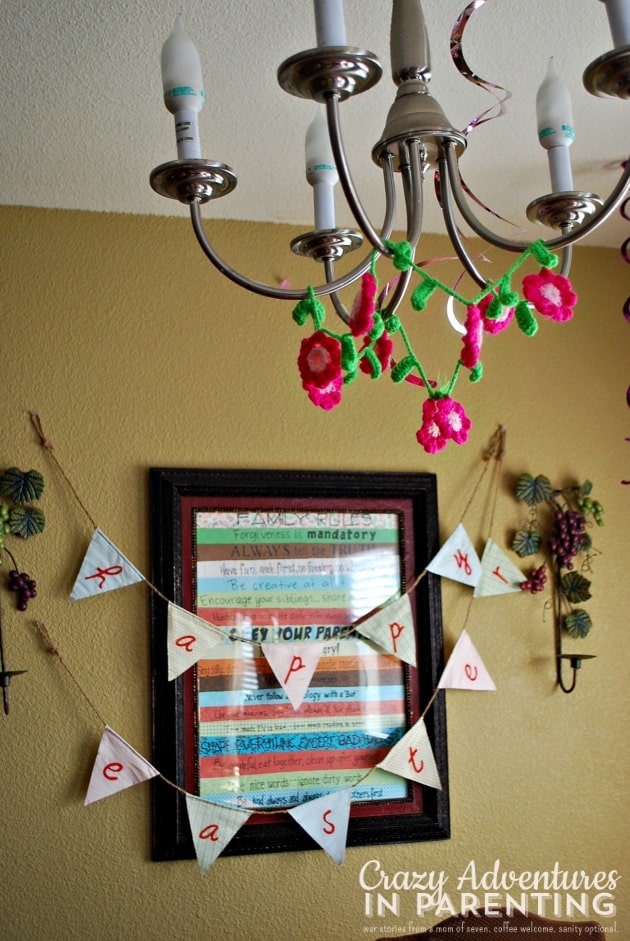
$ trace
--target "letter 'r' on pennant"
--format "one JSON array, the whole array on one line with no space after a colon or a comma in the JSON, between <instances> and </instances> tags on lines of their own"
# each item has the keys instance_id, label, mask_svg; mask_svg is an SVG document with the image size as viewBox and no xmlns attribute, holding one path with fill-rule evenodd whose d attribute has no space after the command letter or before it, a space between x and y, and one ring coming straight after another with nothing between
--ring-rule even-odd
<instances>
[{"instance_id":1,"label":"letter 'r' on pennant","mask_svg":"<svg viewBox=\"0 0 630 941\"><path fill-rule=\"evenodd\" d=\"M203 875L248 819L251 812L212 803L194 795L186 794L187 812L199 868Z\"/></svg>"},{"instance_id":2,"label":"letter 'r' on pennant","mask_svg":"<svg viewBox=\"0 0 630 941\"><path fill-rule=\"evenodd\" d=\"M482 573L473 593L473 597L486 597L520 590L520 585L527 579L524 575L492 540L488 538L481 560Z\"/></svg>"},{"instance_id":3,"label":"letter 'r' on pennant","mask_svg":"<svg viewBox=\"0 0 630 941\"><path fill-rule=\"evenodd\" d=\"M451 654L438 684L438 688L464 689L478 691L495 691L496 687L465 629L464 628Z\"/></svg>"},{"instance_id":4,"label":"letter 'r' on pennant","mask_svg":"<svg viewBox=\"0 0 630 941\"><path fill-rule=\"evenodd\" d=\"M343 864L345 856L346 843L351 801L352 788L347 788L332 793L289 809L288 812L313 839L339 864Z\"/></svg>"},{"instance_id":5,"label":"letter 'r' on pennant","mask_svg":"<svg viewBox=\"0 0 630 941\"><path fill-rule=\"evenodd\" d=\"M413 616L408 593L401 597L387 604L372 616L354 626L357 632L373 641L383 650L416 667L416 646Z\"/></svg>"},{"instance_id":6,"label":"letter 'r' on pennant","mask_svg":"<svg viewBox=\"0 0 630 941\"><path fill-rule=\"evenodd\" d=\"M169 602L167 618L168 677L171 681L201 660L212 656L212 648L221 642L223 635L218 628L213 629L211 625L197 615Z\"/></svg>"},{"instance_id":7,"label":"letter 'r' on pennant","mask_svg":"<svg viewBox=\"0 0 630 941\"><path fill-rule=\"evenodd\" d=\"M324 645L316 643L293 644L274 643L261 645L264 655L295 710L299 709L303 701L323 651Z\"/></svg>"},{"instance_id":8,"label":"letter 'r' on pennant","mask_svg":"<svg viewBox=\"0 0 630 941\"><path fill-rule=\"evenodd\" d=\"M474 587L481 576L481 563L469 537L461 522L436 555L427 566L427 570L433 573Z\"/></svg>"},{"instance_id":9,"label":"letter 'r' on pennant","mask_svg":"<svg viewBox=\"0 0 630 941\"><path fill-rule=\"evenodd\" d=\"M400 776L437 789L441 789L439 775L425 725L422 717L388 753L383 761L379 763L378 767Z\"/></svg>"},{"instance_id":10,"label":"letter 'r' on pennant","mask_svg":"<svg viewBox=\"0 0 630 941\"><path fill-rule=\"evenodd\" d=\"M70 596L71 601L86 597L101 594L107 591L124 587L144 580L144 577L104 534L100 529L96 529L93 535Z\"/></svg>"},{"instance_id":11,"label":"letter 'r' on pennant","mask_svg":"<svg viewBox=\"0 0 630 941\"><path fill-rule=\"evenodd\" d=\"M84 804L87 805L156 776L160 773L124 740L107 725L102 737L94 764Z\"/></svg>"}]
</instances>

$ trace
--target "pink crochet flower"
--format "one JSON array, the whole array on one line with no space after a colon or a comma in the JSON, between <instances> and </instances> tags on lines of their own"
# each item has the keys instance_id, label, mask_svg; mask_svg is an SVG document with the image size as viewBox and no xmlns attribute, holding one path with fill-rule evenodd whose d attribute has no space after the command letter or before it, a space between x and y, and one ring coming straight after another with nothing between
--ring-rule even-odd
<instances>
[{"instance_id":1,"label":"pink crochet flower","mask_svg":"<svg viewBox=\"0 0 630 941\"><path fill-rule=\"evenodd\" d=\"M450 439L458 444L466 443L472 423L465 413L463 406L447 396L443 398L428 398L423 405L423 423L416 435L417 440L428 454L432 454L443 449Z\"/></svg>"},{"instance_id":2,"label":"pink crochet flower","mask_svg":"<svg viewBox=\"0 0 630 941\"><path fill-rule=\"evenodd\" d=\"M341 377L341 346L338 340L321 331L318 331L311 336L302 340L298 361L298 366L302 379L303 388L313 387L322 390Z\"/></svg>"},{"instance_id":3,"label":"pink crochet flower","mask_svg":"<svg viewBox=\"0 0 630 941\"><path fill-rule=\"evenodd\" d=\"M477 305L472 305L467 308L467 316L465 324L465 333L463 339L462 351L460 357L462 364L469 369L473 369L479 361L483 334L483 321L481 315L480 309Z\"/></svg>"},{"instance_id":4,"label":"pink crochet flower","mask_svg":"<svg viewBox=\"0 0 630 941\"><path fill-rule=\"evenodd\" d=\"M341 391L343 384L343 377L340 375L335 378L326 386L322 388L312 385L305 384L304 386L310 400L314 405L318 406L327 411L331 410L341 402Z\"/></svg>"},{"instance_id":5,"label":"pink crochet flower","mask_svg":"<svg viewBox=\"0 0 630 941\"><path fill-rule=\"evenodd\" d=\"M373 317L376 307L376 297L378 286L374 275L368 272L362 276L360 289L355 299L350 315L350 330L354 336L359 336L368 332L374 325Z\"/></svg>"},{"instance_id":6,"label":"pink crochet flower","mask_svg":"<svg viewBox=\"0 0 630 941\"><path fill-rule=\"evenodd\" d=\"M514 317L514 308L503 307L499 317L495 319L487 317L487 309L496 296L491 292L480 301L479 306L484 331L491 334L497 334L507 327Z\"/></svg>"},{"instance_id":7,"label":"pink crochet flower","mask_svg":"<svg viewBox=\"0 0 630 941\"><path fill-rule=\"evenodd\" d=\"M393 342L385 330L379 339L375 341L373 351L378 359L383 371L387 370L391 364L391 357L393 350ZM364 372L368 374L372 373L372 368L366 356L360 358L360 369ZM368 344L366 339L363 349Z\"/></svg>"},{"instance_id":8,"label":"pink crochet flower","mask_svg":"<svg viewBox=\"0 0 630 941\"><path fill-rule=\"evenodd\" d=\"M568 321L573 315L573 309L577 301L577 296L573 290L571 283L567 278L559 274L554 274L549 268L542 268L539 274L526 276L523 280L523 293L526 299L531 302L539 313L558 322Z\"/></svg>"}]
</instances>

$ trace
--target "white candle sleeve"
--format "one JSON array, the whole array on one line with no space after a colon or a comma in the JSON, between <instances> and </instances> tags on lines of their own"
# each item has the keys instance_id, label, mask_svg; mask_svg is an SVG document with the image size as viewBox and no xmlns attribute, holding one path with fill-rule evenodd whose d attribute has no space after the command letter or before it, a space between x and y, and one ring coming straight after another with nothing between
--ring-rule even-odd
<instances>
[{"instance_id":1,"label":"white candle sleeve","mask_svg":"<svg viewBox=\"0 0 630 941\"><path fill-rule=\"evenodd\" d=\"M317 46L346 46L346 35L343 0L314 0L314 6Z\"/></svg>"},{"instance_id":2,"label":"white candle sleeve","mask_svg":"<svg viewBox=\"0 0 630 941\"><path fill-rule=\"evenodd\" d=\"M338 180L338 176L331 147L324 107L318 104L315 117L307 129L305 143L306 178L313 188L315 231L335 228L334 187Z\"/></svg>"},{"instance_id":3,"label":"white candle sleeve","mask_svg":"<svg viewBox=\"0 0 630 941\"><path fill-rule=\"evenodd\" d=\"M604 0L612 38L615 48L630 45L630 2L627 0Z\"/></svg>"}]
</instances>

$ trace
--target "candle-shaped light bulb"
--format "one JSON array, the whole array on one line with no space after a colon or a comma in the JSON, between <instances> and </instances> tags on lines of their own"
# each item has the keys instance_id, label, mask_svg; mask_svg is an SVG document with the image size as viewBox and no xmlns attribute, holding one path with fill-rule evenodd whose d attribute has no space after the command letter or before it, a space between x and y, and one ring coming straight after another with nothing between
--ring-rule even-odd
<instances>
[{"instance_id":1,"label":"candle-shaped light bulb","mask_svg":"<svg viewBox=\"0 0 630 941\"><path fill-rule=\"evenodd\" d=\"M314 6L317 46L346 46L346 35L343 0L314 0Z\"/></svg>"},{"instance_id":2,"label":"candle-shaped light bulb","mask_svg":"<svg viewBox=\"0 0 630 941\"><path fill-rule=\"evenodd\" d=\"M318 105L315 117L306 131L305 146L306 178L313 188L315 232L335 228L334 187L338 181L338 175L330 142L324 106Z\"/></svg>"},{"instance_id":3,"label":"candle-shaped light bulb","mask_svg":"<svg viewBox=\"0 0 630 941\"><path fill-rule=\"evenodd\" d=\"M552 193L573 191L573 183L569 149L574 139L574 133L571 100L568 90L562 81L550 59L546 76L538 90L536 98L536 109L539 141L548 152L548 157L552 188Z\"/></svg>"},{"instance_id":4,"label":"candle-shaped light bulb","mask_svg":"<svg viewBox=\"0 0 630 941\"><path fill-rule=\"evenodd\" d=\"M178 155L179 159L192 159L201 157L198 123L198 113L204 105L203 81L200 60L196 47L187 35L181 18L178 15L172 32L164 44L161 55L161 64L164 100L167 109L174 114Z\"/></svg>"},{"instance_id":5,"label":"candle-shaped light bulb","mask_svg":"<svg viewBox=\"0 0 630 941\"><path fill-rule=\"evenodd\" d=\"M630 45L630 3L626 0L604 0L612 38L615 48L623 46Z\"/></svg>"}]
</instances>

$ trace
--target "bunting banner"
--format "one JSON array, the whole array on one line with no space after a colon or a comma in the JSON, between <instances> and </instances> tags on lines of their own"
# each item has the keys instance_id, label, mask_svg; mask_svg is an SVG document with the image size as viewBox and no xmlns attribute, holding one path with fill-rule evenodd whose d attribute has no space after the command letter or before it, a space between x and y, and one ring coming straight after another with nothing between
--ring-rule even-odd
<instances>
[{"instance_id":1,"label":"bunting banner","mask_svg":"<svg viewBox=\"0 0 630 941\"><path fill-rule=\"evenodd\" d=\"M526 577L518 568L492 540L488 539L484 549L481 561L482 574L474 590L473 597L486 597L520 590L520 585L526 581Z\"/></svg>"},{"instance_id":2,"label":"bunting banner","mask_svg":"<svg viewBox=\"0 0 630 941\"><path fill-rule=\"evenodd\" d=\"M224 639L224 633L217 629L213 629L210 624L195 614L169 602L167 617L168 673L168 679L172 680L191 667L195 665L198 660L211 656L211 650Z\"/></svg>"},{"instance_id":3,"label":"bunting banner","mask_svg":"<svg viewBox=\"0 0 630 941\"><path fill-rule=\"evenodd\" d=\"M160 775L158 771L123 739L107 725L104 730L93 767L84 806L112 795L126 788Z\"/></svg>"},{"instance_id":4,"label":"bunting banner","mask_svg":"<svg viewBox=\"0 0 630 941\"><path fill-rule=\"evenodd\" d=\"M211 803L198 796L186 794L186 805L195 850L200 871L204 874L248 819L252 812Z\"/></svg>"},{"instance_id":5,"label":"bunting banner","mask_svg":"<svg viewBox=\"0 0 630 941\"><path fill-rule=\"evenodd\" d=\"M356 631L374 642L382 649L415 667L416 663L416 643L413 617L409 595L405 594L400 598L387 604L373 615L355 626Z\"/></svg>"},{"instance_id":6,"label":"bunting banner","mask_svg":"<svg viewBox=\"0 0 630 941\"><path fill-rule=\"evenodd\" d=\"M378 767L397 775L436 789L441 790L439 775L431 746L423 719L421 718L393 747Z\"/></svg>"},{"instance_id":7,"label":"bunting banner","mask_svg":"<svg viewBox=\"0 0 630 941\"><path fill-rule=\"evenodd\" d=\"M311 837L340 865L344 863L348 827L351 803L352 788L345 788L287 810L288 812Z\"/></svg>"},{"instance_id":8,"label":"bunting banner","mask_svg":"<svg viewBox=\"0 0 630 941\"><path fill-rule=\"evenodd\" d=\"M461 522L436 555L427 566L427 570L433 573L474 587L480 579L482 570L480 561L471 541L462 523Z\"/></svg>"},{"instance_id":9,"label":"bunting banner","mask_svg":"<svg viewBox=\"0 0 630 941\"><path fill-rule=\"evenodd\" d=\"M316 643L296 643L288 644L278 643L266 644L261 644L263 653L291 703L295 711L299 710L324 649L324 644Z\"/></svg>"},{"instance_id":10,"label":"bunting banner","mask_svg":"<svg viewBox=\"0 0 630 941\"><path fill-rule=\"evenodd\" d=\"M71 601L99 594L107 591L124 587L145 580L143 575L116 547L98 527L93 535L70 596Z\"/></svg>"},{"instance_id":11,"label":"bunting banner","mask_svg":"<svg viewBox=\"0 0 630 941\"><path fill-rule=\"evenodd\" d=\"M495 691L496 687L465 629L464 628L451 654L438 684L438 688L445 689L464 689L480 691Z\"/></svg>"}]
</instances>

